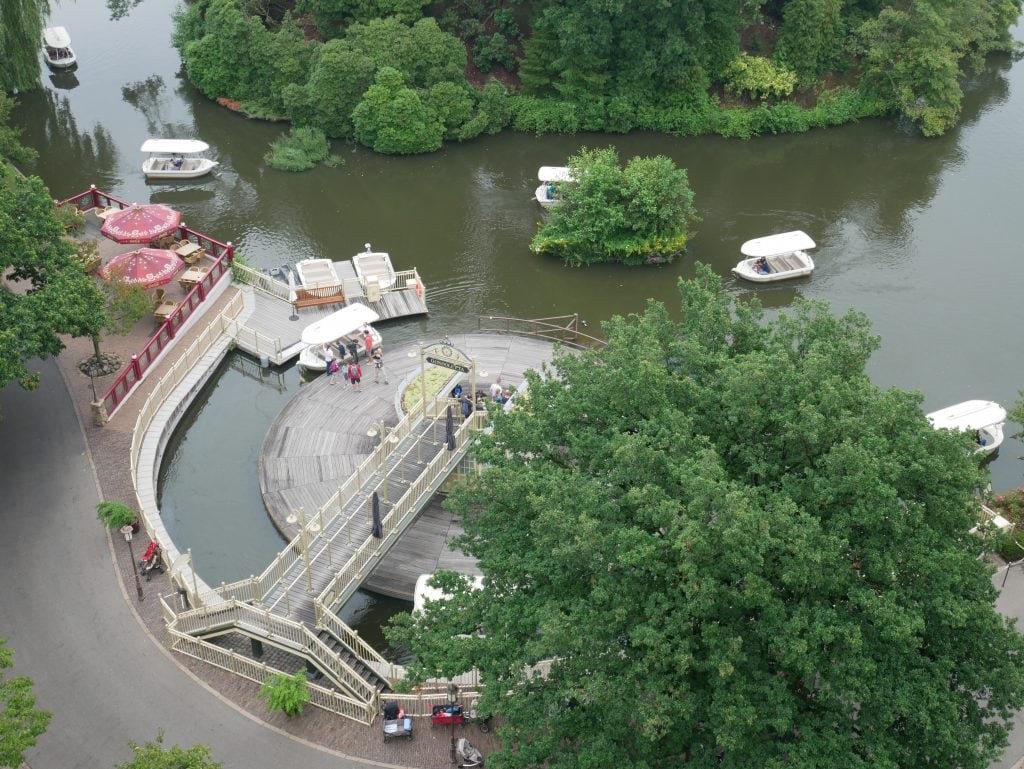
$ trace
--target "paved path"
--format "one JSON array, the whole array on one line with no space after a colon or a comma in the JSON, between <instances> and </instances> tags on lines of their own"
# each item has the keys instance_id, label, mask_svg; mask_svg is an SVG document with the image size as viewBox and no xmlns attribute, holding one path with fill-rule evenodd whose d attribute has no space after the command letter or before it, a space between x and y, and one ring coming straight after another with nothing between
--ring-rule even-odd
<instances>
[{"instance_id":1,"label":"paved path","mask_svg":"<svg viewBox=\"0 0 1024 769\"><path fill-rule=\"evenodd\" d=\"M0 631L15 651L15 672L33 677L40 707L55 713L48 731L26 756L33 769L105 769L130 758L127 740L146 741L164 728L167 744L207 743L226 769L362 767L368 764L310 747L257 722L230 706L177 666L159 644L148 637L128 605L112 568L108 540L94 513L99 496L79 424L56 366L50 361L41 363L42 383L38 391L27 393L14 384L0 391L0 489L2 493L0 551Z\"/></svg>"}]
</instances>

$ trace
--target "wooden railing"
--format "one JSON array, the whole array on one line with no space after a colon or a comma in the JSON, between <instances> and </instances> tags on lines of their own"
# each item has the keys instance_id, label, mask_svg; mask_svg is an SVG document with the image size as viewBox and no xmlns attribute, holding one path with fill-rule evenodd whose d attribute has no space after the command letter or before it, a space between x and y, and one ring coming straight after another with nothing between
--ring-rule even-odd
<instances>
[{"instance_id":1,"label":"wooden railing","mask_svg":"<svg viewBox=\"0 0 1024 769\"><path fill-rule=\"evenodd\" d=\"M230 242L222 243L195 231L182 224L176 229L174 237L179 240L191 240L203 247L214 262L202 280L193 287L185 298L138 353L134 354L126 367L115 379L101 399L105 413L109 417L113 415L164 350L172 344L177 333L206 298L215 285L229 269L235 249ZM129 204L97 189L94 185L88 190L59 203L58 207L72 205L81 211L109 207L126 208Z\"/></svg>"},{"instance_id":2,"label":"wooden railing","mask_svg":"<svg viewBox=\"0 0 1024 769\"><path fill-rule=\"evenodd\" d=\"M535 319L525 319L496 316L478 316L478 331L501 332L539 337L554 341L559 341L575 347L603 347L607 345L606 341L583 332L579 331L580 323L578 313L569 315Z\"/></svg>"},{"instance_id":3,"label":"wooden railing","mask_svg":"<svg viewBox=\"0 0 1024 769\"><path fill-rule=\"evenodd\" d=\"M474 430L482 429L487 419L487 412L476 411L456 429L454 451L442 450L428 464L399 500L395 502L381 522L382 538L369 536L337 572L334 577L315 599L326 612L332 611L335 606L343 605L354 593L369 572L390 548L412 521L422 505L424 497L429 498L437 488L437 482L449 465L459 460L463 454Z\"/></svg>"},{"instance_id":4,"label":"wooden railing","mask_svg":"<svg viewBox=\"0 0 1024 769\"><path fill-rule=\"evenodd\" d=\"M234 263L232 269L236 280L275 297L288 301L290 292L304 287L298 285L292 287L280 280L246 265ZM395 272L395 281L391 286L381 289L382 294L406 290L417 290L422 296L423 282L416 268L409 270ZM340 290L346 298L364 297L364 290L358 279L349 278L343 280L340 286L321 287L317 286L305 287L313 295L323 296L330 292L336 293Z\"/></svg>"}]
</instances>

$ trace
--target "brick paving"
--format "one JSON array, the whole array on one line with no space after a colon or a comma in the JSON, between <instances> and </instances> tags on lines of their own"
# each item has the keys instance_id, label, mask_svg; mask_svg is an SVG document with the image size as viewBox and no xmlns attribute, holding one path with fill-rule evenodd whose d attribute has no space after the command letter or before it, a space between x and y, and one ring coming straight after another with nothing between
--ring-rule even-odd
<instances>
[{"instance_id":1,"label":"brick paving","mask_svg":"<svg viewBox=\"0 0 1024 769\"><path fill-rule=\"evenodd\" d=\"M171 657L244 712L295 737L361 759L408 767L450 767L451 732L440 728L431 729L429 719L417 719L412 740L383 741L379 719L367 727L315 707L307 707L303 716L293 718L267 712L264 702L257 697L258 685L218 668L173 652ZM135 508L135 500L129 458L132 435L138 411L159 380L213 318L222 311L237 289L231 287L205 308L202 315L151 370L104 428L93 425L90 406L93 397L89 378L80 373L76 364L93 353L89 339L65 338L66 349L56 359L82 426L104 499L121 501ZM119 574L127 597L156 642L167 644L157 594L169 590L165 577L156 574L150 582L142 582L145 599L137 602L132 566L125 543L119 537L113 542ZM154 320L147 316L126 336L107 336L102 339L101 352L118 354L125 362L145 344L156 328ZM493 732L485 735L474 727L458 727L455 736L463 734L486 755L497 748ZM96 391L102 396L115 377L96 377Z\"/></svg>"}]
</instances>

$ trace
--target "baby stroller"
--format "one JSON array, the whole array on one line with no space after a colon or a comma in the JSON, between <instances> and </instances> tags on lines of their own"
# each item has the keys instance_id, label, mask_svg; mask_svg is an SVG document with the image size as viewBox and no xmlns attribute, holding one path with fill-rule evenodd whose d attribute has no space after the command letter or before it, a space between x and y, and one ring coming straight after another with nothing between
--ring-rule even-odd
<instances>
[{"instance_id":1,"label":"baby stroller","mask_svg":"<svg viewBox=\"0 0 1024 769\"><path fill-rule=\"evenodd\" d=\"M478 767L483 766L483 757L479 750L472 745L467 739L461 737L457 740L456 751L458 762L458 766L463 768Z\"/></svg>"},{"instance_id":2,"label":"baby stroller","mask_svg":"<svg viewBox=\"0 0 1024 769\"><path fill-rule=\"evenodd\" d=\"M139 561L140 573L145 577L147 581L150 581L154 571L162 574L164 570L161 555L161 551L159 546L156 541L151 541L145 552Z\"/></svg>"},{"instance_id":3,"label":"baby stroller","mask_svg":"<svg viewBox=\"0 0 1024 769\"><path fill-rule=\"evenodd\" d=\"M412 726L412 719L405 716L403 711L396 702L389 702L384 705L383 710L383 740L386 742L393 738L400 737L411 739L413 735Z\"/></svg>"}]
</instances>

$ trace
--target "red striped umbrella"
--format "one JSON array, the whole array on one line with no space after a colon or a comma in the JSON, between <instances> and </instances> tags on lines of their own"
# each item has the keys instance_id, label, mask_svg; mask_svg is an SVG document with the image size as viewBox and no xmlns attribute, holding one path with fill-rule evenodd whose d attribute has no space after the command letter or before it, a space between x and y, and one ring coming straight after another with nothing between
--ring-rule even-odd
<instances>
[{"instance_id":1,"label":"red striped umbrella","mask_svg":"<svg viewBox=\"0 0 1024 769\"><path fill-rule=\"evenodd\" d=\"M128 283L142 285L148 288L169 283L182 268L184 264L175 252L167 249L142 248L118 255L98 271L101 277L109 279L115 276Z\"/></svg>"},{"instance_id":2,"label":"red striped umbrella","mask_svg":"<svg viewBox=\"0 0 1024 769\"><path fill-rule=\"evenodd\" d=\"M181 222L181 213L163 204L150 204L144 205L134 204L129 207L108 216L101 228L101 233L119 243L147 243L175 231Z\"/></svg>"}]
</instances>

